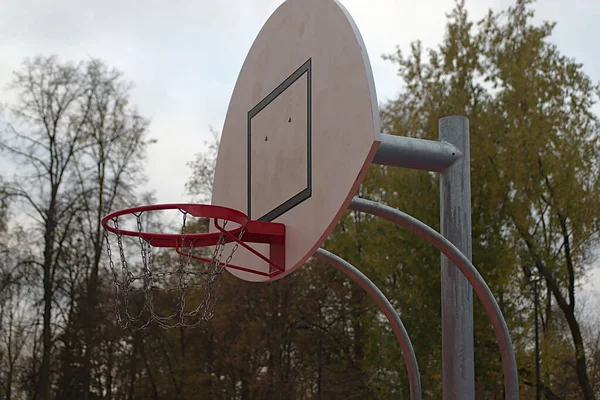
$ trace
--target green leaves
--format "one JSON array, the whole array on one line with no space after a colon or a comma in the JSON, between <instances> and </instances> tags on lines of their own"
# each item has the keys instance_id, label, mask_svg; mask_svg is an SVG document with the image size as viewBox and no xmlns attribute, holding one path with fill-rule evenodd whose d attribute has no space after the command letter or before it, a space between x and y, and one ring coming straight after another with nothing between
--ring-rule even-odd
<instances>
[{"instance_id":1,"label":"green leaves","mask_svg":"<svg viewBox=\"0 0 600 400\"><path fill-rule=\"evenodd\" d=\"M532 1L520 1L504 12L490 12L478 23L470 22L464 3L460 1L449 17L444 41L438 48L424 51L418 41L414 43L407 57L399 51L387 57L396 64L406 87L398 97L385 106L382 112L385 133L437 139L437 119L450 114L466 115L470 119L471 143L474 262L498 298L516 337L524 321L519 312L531 305L522 302L520 266L526 263L541 262L548 266L546 279L555 281L560 287L554 296L564 293L569 304L575 303L574 282L585 276L584 261L598 242L598 221L600 216L598 119L591 110L598 99L598 88L583 71L582 65L563 55L549 39L555 24L547 22L535 26L532 22L534 11L530 6ZM437 189L425 180L405 180L405 174L389 171L386 182L390 193L420 193L424 196L404 196L389 203L411 213L423 213L424 198L436 199ZM490 371L498 367L496 349L478 348L478 379L489 397L498 384L489 381ZM476 307L476 343L491 339L486 319ZM579 362L577 375L584 392L585 362ZM581 342L574 325L569 326L574 343ZM517 346L530 346L529 337L523 337L524 342L516 341ZM424 296L434 300L434 292L424 292ZM569 314L570 305L561 311ZM426 209L436 215L436 209ZM427 380L429 371L422 373ZM436 268L435 261L428 268Z\"/></svg>"}]
</instances>

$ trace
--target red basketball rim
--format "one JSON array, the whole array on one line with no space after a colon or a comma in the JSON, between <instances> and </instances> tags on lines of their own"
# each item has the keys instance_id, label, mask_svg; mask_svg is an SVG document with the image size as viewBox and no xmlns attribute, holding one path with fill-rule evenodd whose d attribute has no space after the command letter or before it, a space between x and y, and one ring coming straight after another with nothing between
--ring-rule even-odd
<instances>
[{"instance_id":1,"label":"red basketball rim","mask_svg":"<svg viewBox=\"0 0 600 400\"><path fill-rule=\"evenodd\" d=\"M231 241L230 237L235 237L239 235L241 229L245 228L249 220L246 214L237 210L221 206L183 203L181 204L165 204L151 205L135 207L117 211L106 215L102 220L102 226L111 233L135 237L140 237L144 240L149 242L153 247L178 247L183 238L181 234L170 234L125 230L117 229L114 223L120 216L127 215L134 215L149 211L172 210L179 210L194 217L200 217L211 218L215 220L222 220L239 224L237 228L229 229L221 228L227 235L227 242ZM210 233L191 233L185 235L186 246L200 247L216 245L223 232L212 232ZM109 221L113 221L112 227Z\"/></svg>"}]
</instances>

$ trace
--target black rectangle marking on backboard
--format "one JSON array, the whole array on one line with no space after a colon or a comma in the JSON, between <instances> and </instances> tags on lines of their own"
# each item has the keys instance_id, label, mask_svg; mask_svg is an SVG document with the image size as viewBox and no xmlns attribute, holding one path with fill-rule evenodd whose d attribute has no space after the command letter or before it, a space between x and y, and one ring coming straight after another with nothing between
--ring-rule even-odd
<instances>
[{"instance_id":1,"label":"black rectangle marking on backboard","mask_svg":"<svg viewBox=\"0 0 600 400\"><path fill-rule=\"evenodd\" d=\"M262 221L271 221L293 208L312 196L312 155L311 146L312 124L312 87L311 83L312 77L312 63L310 58L305 63L287 78L270 93L248 112L247 123L247 194L247 211L250 221L254 219L251 213L252 197L251 180L251 159L252 155L251 140L252 136L251 127L251 120L256 115L305 74L307 74L307 148L307 180L305 189L304 189L256 220Z\"/></svg>"}]
</instances>

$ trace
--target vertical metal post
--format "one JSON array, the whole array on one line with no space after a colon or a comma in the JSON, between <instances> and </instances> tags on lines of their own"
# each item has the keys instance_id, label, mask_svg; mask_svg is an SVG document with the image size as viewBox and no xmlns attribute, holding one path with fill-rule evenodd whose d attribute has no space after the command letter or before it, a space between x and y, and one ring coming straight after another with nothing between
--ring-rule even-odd
<instances>
[{"instance_id":1,"label":"vertical metal post","mask_svg":"<svg viewBox=\"0 0 600 400\"><path fill-rule=\"evenodd\" d=\"M443 399L458 399L467 400L474 399L474 362L472 289L468 281L447 257L442 254L441 261L442 311L442 379ZM439 119L439 139L454 145L463 155L440 174L440 232L462 252L468 259L472 261L470 167L469 134L468 118L457 116L450 116Z\"/></svg>"}]
</instances>

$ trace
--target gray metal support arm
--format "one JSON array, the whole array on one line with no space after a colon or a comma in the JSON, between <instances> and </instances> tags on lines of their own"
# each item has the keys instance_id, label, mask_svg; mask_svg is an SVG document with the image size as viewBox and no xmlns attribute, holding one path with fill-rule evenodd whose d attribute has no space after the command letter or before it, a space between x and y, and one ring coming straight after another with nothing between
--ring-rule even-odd
<instances>
[{"instance_id":1,"label":"gray metal support arm","mask_svg":"<svg viewBox=\"0 0 600 400\"><path fill-rule=\"evenodd\" d=\"M519 400L519 390L517 366L512 343L507 326L500 309L491 291L479 273L468 258L446 238L423 222L407 214L386 205L365 199L354 198L349 205L349 209L366 213L383 218L402 226L424 238L438 249L456 265L472 286L475 292L481 301L491 321L500 349L504 377L505 399L510 400Z\"/></svg>"},{"instance_id":2,"label":"gray metal support arm","mask_svg":"<svg viewBox=\"0 0 600 400\"><path fill-rule=\"evenodd\" d=\"M314 256L319 259L326 262L339 270L356 282L361 288L367 292L376 303L389 321L396 336L399 341L408 372L411 400L418 400L422 399L420 376L419 369L413 347L408 334L398 314L389 301L376 285L358 269L340 257L321 248L317 250Z\"/></svg>"},{"instance_id":3,"label":"gray metal support arm","mask_svg":"<svg viewBox=\"0 0 600 400\"><path fill-rule=\"evenodd\" d=\"M442 172L461 156L461 152L454 146L448 142L440 141L436 141L407 137L385 134L381 134L381 141L373 160L374 164L408 168L429 171Z\"/></svg>"}]
</instances>

